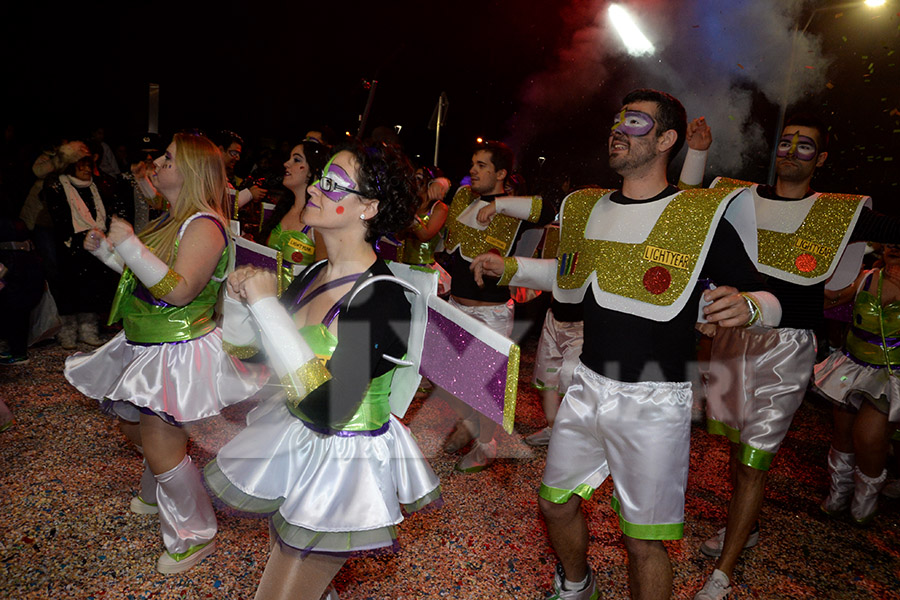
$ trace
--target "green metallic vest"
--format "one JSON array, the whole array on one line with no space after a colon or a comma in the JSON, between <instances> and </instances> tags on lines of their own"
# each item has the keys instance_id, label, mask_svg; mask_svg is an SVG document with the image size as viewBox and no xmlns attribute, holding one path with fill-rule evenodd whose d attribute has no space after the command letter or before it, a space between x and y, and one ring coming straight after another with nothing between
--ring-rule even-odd
<instances>
[{"instance_id":1,"label":"green metallic vest","mask_svg":"<svg viewBox=\"0 0 900 600\"><path fill-rule=\"evenodd\" d=\"M212 277L193 301L182 307L167 304L154 298L127 267L121 276L111 308L109 322L111 324L121 319L126 337L129 341L148 344L157 344L186 341L200 337L214 330L216 326L214 315L220 289L225 279L228 266L230 247L230 241L223 251ZM175 252L177 256L179 240L175 242Z\"/></svg>"},{"instance_id":2,"label":"green metallic vest","mask_svg":"<svg viewBox=\"0 0 900 600\"><path fill-rule=\"evenodd\" d=\"M881 301L883 272L879 269L878 276L877 296L865 290L860 290L853 305L852 326L847 336L846 344L847 350L856 358L868 364L895 367L900 365L900 302L893 302L883 306Z\"/></svg>"},{"instance_id":3,"label":"green metallic vest","mask_svg":"<svg viewBox=\"0 0 900 600\"><path fill-rule=\"evenodd\" d=\"M349 419L343 422L330 424L331 429L346 431L369 431L377 429L384 425L390 418L390 406L389 399L392 381L395 369L392 369L371 381L357 410ZM321 362L327 362L337 346L337 338L322 323L302 327L299 332ZM293 415L305 421L310 421L303 412L298 403L287 400L287 406Z\"/></svg>"}]
</instances>

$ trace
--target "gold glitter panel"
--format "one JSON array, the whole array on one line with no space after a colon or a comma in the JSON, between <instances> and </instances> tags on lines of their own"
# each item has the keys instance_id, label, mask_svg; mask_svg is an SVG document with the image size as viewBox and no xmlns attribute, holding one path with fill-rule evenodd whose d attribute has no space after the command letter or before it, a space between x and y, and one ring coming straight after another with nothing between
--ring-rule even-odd
<instances>
[{"instance_id":1,"label":"gold glitter panel","mask_svg":"<svg viewBox=\"0 0 900 600\"><path fill-rule=\"evenodd\" d=\"M497 285L504 286L509 285L509 283L518 270L518 260L514 257L508 257L504 259L504 268L500 279Z\"/></svg>"},{"instance_id":2,"label":"gold glitter panel","mask_svg":"<svg viewBox=\"0 0 900 600\"><path fill-rule=\"evenodd\" d=\"M504 257L509 254L521 221L511 217L498 214L494 216L486 229L482 231L468 226L458 221L458 216L476 199L467 185L456 192L451 204L447 217L448 231L445 247L447 252L451 253L459 247L464 256L472 258L494 249L499 250Z\"/></svg>"},{"instance_id":3,"label":"gold glitter panel","mask_svg":"<svg viewBox=\"0 0 900 600\"><path fill-rule=\"evenodd\" d=\"M552 258L557 258L560 241L560 230L558 225L550 225L545 230L544 242L541 257L545 259Z\"/></svg>"},{"instance_id":4,"label":"gold glitter panel","mask_svg":"<svg viewBox=\"0 0 900 600\"><path fill-rule=\"evenodd\" d=\"M229 355L241 360L245 360L254 356L259 353L259 348L255 346L239 346L223 341L223 350Z\"/></svg>"},{"instance_id":5,"label":"gold glitter panel","mask_svg":"<svg viewBox=\"0 0 900 600\"><path fill-rule=\"evenodd\" d=\"M527 219L528 222L535 223L537 222L540 216L542 209L542 196L532 196L532 203L530 213Z\"/></svg>"},{"instance_id":6,"label":"gold glitter panel","mask_svg":"<svg viewBox=\"0 0 900 600\"><path fill-rule=\"evenodd\" d=\"M593 190L578 191L566 199L559 253L559 263L565 267L575 260L574 268L567 268L565 274L557 273L557 284L562 289L577 289L583 286L592 272L597 272L597 283L603 291L654 305L667 306L675 302L691 283L693 273L721 202L733 190L729 189L693 189L680 192L668 205L645 241L638 244L584 239L584 231L593 208L610 190ZM679 256L679 268L672 268L650 258L665 255L660 249ZM648 246L657 249L648 253Z\"/></svg>"},{"instance_id":7,"label":"gold glitter panel","mask_svg":"<svg viewBox=\"0 0 900 600\"><path fill-rule=\"evenodd\" d=\"M727 189L732 190L739 187L752 187L755 183L747 181L729 178L719 177L712 189Z\"/></svg>"},{"instance_id":8,"label":"gold glitter panel","mask_svg":"<svg viewBox=\"0 0 900 600\"><path fill-rule=\"evenodd\" d=\"M159 282L154 285L149 287L148 290L154 298L159 299L165 296L173 290L183 278L180 274L171 269L169 269L166 275Z\"/></svg>"},{"instance_id":9,"label":"gold glitter panel","mask_svg":"<svg viewBox=\"0 0 900 600\"><path fill-rule=\"evenodd\" d=\"M331 379L330 373L325 366L324 362L318 359L314 359L302 365L295 373L289 373L281 378L281 383L286 391L288 404L296 408L304 397L310 392ZM297 388L302 386L302 390Z\"/></svg>"},{"instance_id":10,"label":"gold glitter panel","mask_svg":"<svg viewBox=\"0 0 900 600\"><path fill-rule=\"evenodd\" d=\"M805 220L794 233L784 233L760 229L758 233L759 253L758 262L775 270L806 278L815 278L826 274L835 260L839 257L838 253L848 228L853 225L858 206L864 200L865 196L838 194L821 194L815 201Z\"/></svg>"},{"instance_id":11,"label":"gold glitter panel","mask_svg":"<svg viewBox=\"0 0 900 600\"><path fill-rule=\"evenodd\" d=\"M520 361L520 349L518 345L512 344L509 352L504 405L503 428L507 433L512 434L514 422L517 394L517 389Z\"/></svg>"}]
</instances>

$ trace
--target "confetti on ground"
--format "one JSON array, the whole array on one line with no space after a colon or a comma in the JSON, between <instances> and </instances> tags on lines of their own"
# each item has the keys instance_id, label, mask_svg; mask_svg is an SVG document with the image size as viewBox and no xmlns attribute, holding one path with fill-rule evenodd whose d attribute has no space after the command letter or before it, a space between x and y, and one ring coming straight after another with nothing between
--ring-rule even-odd
<instances>
[{"instance_id":1,"label":"confetti on ground","mask_svg":"<svg viewBox=\"0 0 900 600\"><path fill-rule=\"evenodd\" d=\"M43 600L47 598L96 598L245 600L253 596L267 558L267 522L218 511L217 553L185 574L162 576L153 569L162 548L156 517L131 514L127 508L140 479L142 461L98 407L66 384L61 372L66 352L53 344L30 350L30 365L0 369L0 392L16 417L13 427L0 435L0 598ZM456 420L446 403L434 398L414 403L405 419L442 482L444 507L407 518L399 527L399 554L349 560L334 582L342 600L523 599L543 597L550 585L556 559L549 547L536 497L547 449L526 447L521 438L545 426L538 395L530 386L536 337L523 339L515 434L498 434L499 461L480 474L466 475L454 472L456 456L443 453L440 446ZM736 568L733 600L795 600L799 598L855 600L900 600L895 578L900 569L900 500L884 499L872 528L856 528L844 517L834 520L823 517L818 507L827 490L826 456L829 448L831 407L810 398L801 407L769 473L758 546L743 554ZM674 564L675 600L690 600L713 569L713 562L700 554L696 547L723 525L729 496L727 441L693 427L684 539L666 543ZM627 598L625 555L615 515L610 507L611 482L604 483L585 506L590 539L589 558L605 598ZM250 404L231 406L219 417L192 427L190 455L201 466L243 426Z\"/></svg>"}]
</instances>

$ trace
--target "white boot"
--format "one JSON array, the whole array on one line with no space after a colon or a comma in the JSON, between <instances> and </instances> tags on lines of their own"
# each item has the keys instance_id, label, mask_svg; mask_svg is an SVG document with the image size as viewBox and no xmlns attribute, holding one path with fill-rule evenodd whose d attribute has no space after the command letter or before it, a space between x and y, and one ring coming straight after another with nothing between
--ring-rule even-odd
<instances>
[{"instance_id":1,"label":"white boot","mask_svg":"<svg viewBox=\"0 0 900 600\"><path fill-rule=\"evenodd\" d=\"M855 482L855 489L850 509L851 515L855 522L860 525L866 525L874 518L877 508L877 502L879 493L886 483L887 471L883 470L879 477L875 478L869 477L863 474L857 466L854 470Z\"/></svg>"},{"instance_id":2,"label":"white boot","mask_svg":"<svg viewBox=\"0 0 900 600\"><path fill-rule=\"evenodd\" d=\"M158 484L145 459L143 462L144 468L141 479L140 486L140 491L138 495L132 498L130 505L130 509L134 514L151 515L159 513L157 503L156 492Z\"/></svg>"},{"instance_id":3,"label":"white boot","mask_svg":"<svg viewBox=\"0 0 900 600\"><path fill-rule=\"evenodd\" d=\"M98 322L99 316L95 313L79 313L77 316L79 329L78 336L81 341L91 346L99 346L103 344L102 340L99 338L98 329Z\"/></svg>"},{"instance_id":4,"label":"white boot","mask_svg":"<svg viewBox=\"0 0 900 600\"><path fill-rule=\"evenodd\" d=\"M202 483L200 474L188 455L174 468L164 473L155 476L157 483L157 500L162 537L167 550L160 557L157 562L158 571L165 574L182 572L197 564L214 551L215 547L214 537L217 531L216 519L209 497Z\"/></svg>"},{"instance_id":5,"label":"white boot","mask_svg":"<svg viewBox=\"0 0 900 600\"><path fill-rule=\"evenodd\" d=\"M62 324L57 336L62 348L68 350L77 348L78 325L76 315L60 315Z\"/></svg>"},{"instance_id":6,"label":"white boot","mask_svg":"<svg viewBox=\"0 0 900 600\"><path fill-rule=\"evenodd\" d=\"M834 516L848 508L854 491L854 478L855 454L841 452L830 446L827 461L828 472L830 477L830 486L829 493L820 506L821 510L830 516Z\"/></svg>"}]
</instances>

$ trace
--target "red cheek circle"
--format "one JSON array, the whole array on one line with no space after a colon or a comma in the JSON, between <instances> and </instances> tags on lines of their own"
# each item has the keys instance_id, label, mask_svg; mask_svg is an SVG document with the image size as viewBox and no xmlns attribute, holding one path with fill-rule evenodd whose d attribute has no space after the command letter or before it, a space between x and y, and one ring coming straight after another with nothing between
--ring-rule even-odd
<instances>
[{"instance_id":1,"label":"red cheek circle","mask_svg":"<svg viewBox=\"0 0 900 600\"><path fill-rule=\"evenodd\" d=\"M343 206L338 206L336 209L336 213L339 215L343 214L345 210Z\"/></svg>"}]
</instances>

